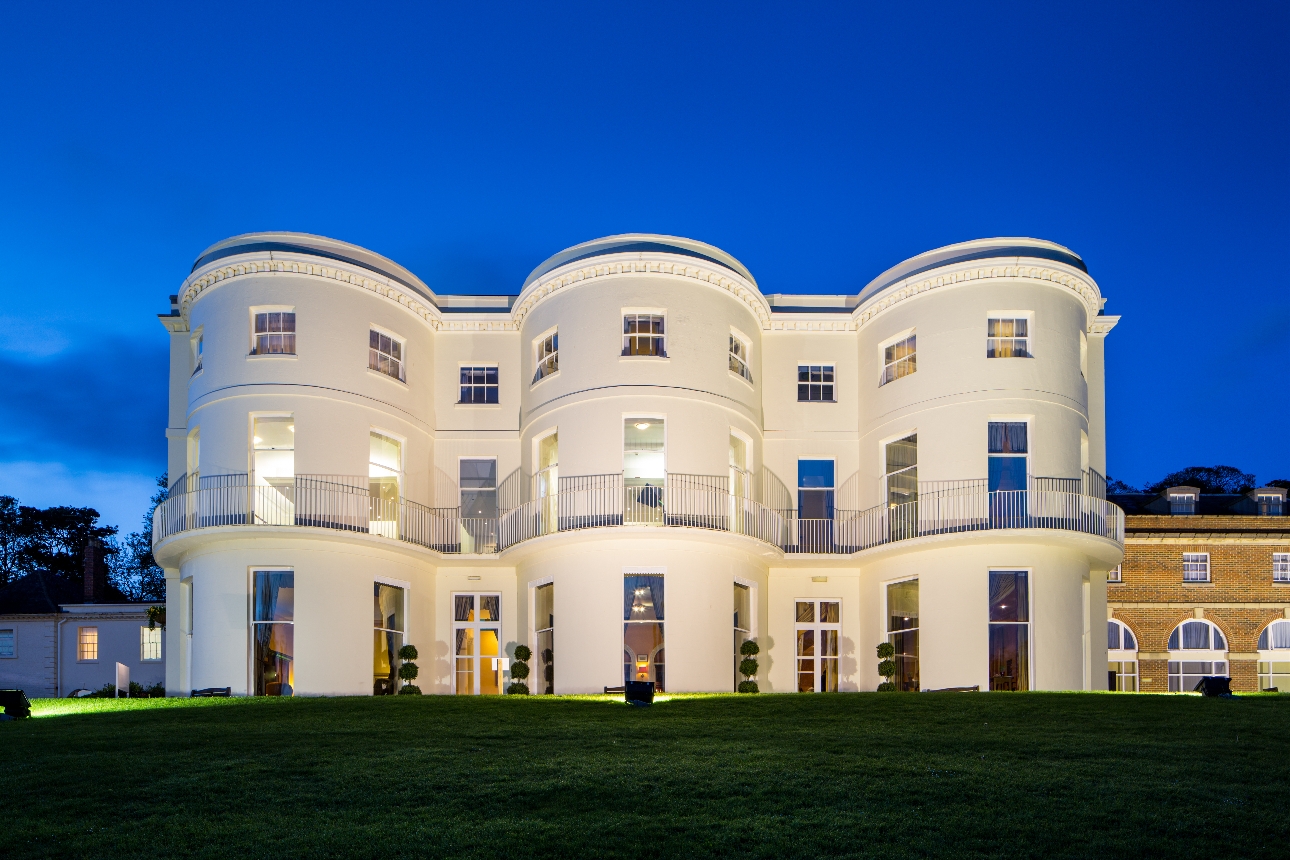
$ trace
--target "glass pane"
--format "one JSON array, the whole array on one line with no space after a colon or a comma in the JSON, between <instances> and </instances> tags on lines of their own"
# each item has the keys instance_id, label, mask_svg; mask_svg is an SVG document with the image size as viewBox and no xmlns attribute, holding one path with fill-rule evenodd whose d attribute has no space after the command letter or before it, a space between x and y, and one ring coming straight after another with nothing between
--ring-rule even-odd
<instances>
[{"instance_id":1,"label":"glass pane","mask_svg":"<svg viewBox=\"0 0 1290 860\"><path fill-rule=\"evenodd\" d=\"M502 688L501 680L503 671L501 658L496 657L481 657L479 661L480 665L479 673L480 677L480 695L500 695Z\"/></svg>"},{"instance_id":2,"label":"glass pane","mask_svg":"<svg viewBox=\"0 0 1290 860\"><path fill-rule=\"evenodd\" d=\"M1027 422L988 422L988 453L995 454L1021 454L1028 453Z\"/></svg>"},{"instance_id":3,"label":"glass pane","mask_svg":"<svg viewBox=\"0 0 1290 860\"><path fill-rule=\"evenodd\" d=\"M463 489L496 489L496 459L461 459L459 463L459 486Z\"/></svg>"},{"instance_id":4,"label":"glass pane","mask_svg":"<svg viewBox=\"0 0 1290 860\"><path fill-rule=\"evenodd\" d=\"M537 637L537 673L531 688L536 694L554 694L554 672L553 631L540 632Z\"/></svg>"},{"instance_id":5,"label":"glass pane","mask_svg":"<svg viewBox=\"0 0 1290 860\"><path fill-rule=\"evenodd\" d=\"M820 623L836 624L840 622L840 604L837 602L820 602Z\"/></svg>"},{"instance_id":6,"label":"glass pane","mask_svg":"<svg viewBox=\"0 0 1290 860\"><path fill-rule=\"evenodd\" d=\"M899 631L918 627L918 598L919 590L918 579L887 585L888 631Z\"/></svg>"},{"instance_id":7,"label":"glass pane","mask_svg":"<svg viewBox=\"0 0 1290 860\"><path fill-rule=\"evenodd\" d=\"M385 471L369 471L371 475L396 474L401 471L401 445L399 441L381 434L373 432L370 436L369 451L369 462L372 466Z\"/></svg>"},{"instance_id":8,"label":"glass pane","mask_svg":"<svg viewBox=\"0 0 1290 860\"><path fill-rule=\"evenodd\" d=\"M903 439L887 444L886 449L886 473L893 473L909 467L917 465L917 433Z\"/></svg>"},{"instance_id":9,"label":"glass pane","mask_svg":"<svg viewBox=\"0 0 1290 860\"><path fill-rule=\"evenodd\" d=\"M552 583L535 588L535 628L540 630L553 628L554 624L553 614L554 606L554 587Z\"/></svg>"},{"instance_id":10,"label":"glass pane","mask_svg":"<svg viewBox=\"0 0 1290 860\"><path fill-rule=\"evenodd\" d=\"M398 631L404 631L403 607L404 603L403 588L401 588L380 583L374 583L374 627Z\"/></svg>"},{"instance_id":11,"label":"glass pane","mask_svg":"<svg viewBox=\"0 0 1290 860\"><path fill-rule=\"evenodd\" d=\"M455 631L455 655L459 657L471 656L475 656L475 631L471 628L459 629Z\"/></svg>"},{"instance_id":12,"label":"glass pane","mask_svg":"<svg viewBox=\"0 0 1290 860\"><path fill-rule=\"evenodd\" d=\"M294 625L287 623L253 624L254 645L253 666L254 694L264 696L293 696L294 677L293 670L293 649Z\"/></svg>"},{"instance_id":13,"label":"glass pane","mask_svg":"<svg viewBox=\"0 0 1290 860\"><path fill-rule=\"evenodd\" d=\"M989 659L990 689L1004 691L1028 691L1028 624L989 624Z\"/></svg>"},{"instance_id":14,"label":"glass pane","mask_svg":"<svg viewBox=\"0 0 1290 860\"><path fill-rule=\"evenodd\" d=\"M402 634L395 632L374 629L373 695L392 695L396 693L399 685L397 674L399 663L397 654L402 645Z\"/></svg>"},{"instance_id":15,"label":"glass pane","mask_svg":"<svg viewBox=\"0 0 1290 860\"><path fill-rule=\"evenodd\" d=\"M815 619L814 602L796 602L796 621L799 623L813 623Z\"/></svg>"},{"instance_id":16,"label":"glass pane","mask_svg":"<svg viewBox=\"0 0 1290 860\"><path fill-rule=\"evenodd\" d=\"M798 488L834 488L834 460L818 460L798 459Z\"/></svg>"},{"instance_id":17,"label":"glass pane","mask_svg":"<svg viewBox=\"0 0 1290 860\"><path fill-rule=\"evenodd\" d=\"M820 679L819 692L838 692L839 662L838 658L821 658L820 663Z\"/></svg>"},{"instance_id":18,"label":"glass pane","mask_svg":"<svg viewBox=\"0 0 1290 860\"><path fill-rule=\"evenodd\" d=\"M734 628L745 631L750 630L750 589L746 586L736 583L733 588L734 606L734 613L733 624Z\"/></svg>"},{"instance_id":19,"label":"glass pane","mask_svg":"<svg viewBox=\"0 0 1290 860\"><path fill-rule=\"evenodd\" d=\"M459 695L474 695L474 673L475 659L468 657L457 657L456 662L456 680L455 692Z\"/></svg>"},{"instance_id":20,"label":"glass pane","mask_svg":"<svg viewBox=\"0 0 1290 860\"><path fill-rule=\"evenodd\" d=\"M660 671L663 664L664 632L662 623L636 623L626 622L624 626L624 681L654 681L657 687L663 683Z\"/></svg>"},{"instance_id":21,"label":"glass pane","mask_svg":"<svg viewBox=\"0 0 1290 860\"><path fill-rule=\"evenodd\" d=\"M475 599L473 595L454 595L454 621L474 621L474 605Z\"/></svg>"},{"instance_id":22,"label":"glass pane","mask_svg":"<svg viewBox=\"0 0 1290 860\"><path fill-rule=\"evenodd\" d=\"M254 621L294 621L294 573L290 571L255 571L254 576Z\"/></svg>"},{"instance_id":23,"label":"glass pane","mask_svg":"<svg viewBox=\"0 0 1290 860\"><path fill-rule=\"evenodd\" d=\"M1108 641L1107 646L1109 650L1119 650L1121 646L1120 625L1114 621L1108 621L1107 625Z\"/></svg>"},{"instance_id":24,"label":"glass pane","mask_svg":"<svg viewBox=\"0 0 1290 860\"><path fill-rule=\"evenodd\" d=\"M990 621L1004 621L1023 622L1028 621L1028 598L1027 573L1022 571L1011 572L1001 571L991 571L989 575L990 597Z\"/></svg>"},{"instance_id":25,"label":"glass pane","mask_svg":"<svg viewBox=\"0 0 1290 860\"><path fill-rule=\"evenodd\" d=\"M797 633L797 655L800 657L815 657L815 630L799 630Z\"/></svg>"},{"instance_id":26,"label":"glass pane","mask_svg":"<svg viewBox=\"0 0 1290 860\"><path fill-rule=\"evenodd\" d=\"M660 575L625 575L624 580L624 621L664 621L664 577Z\"/></svg>"},{"instance_id":27,"label":"glass pane","mask_svg":"<svg viewBox=\"0 0 1290 860\"><path fill-rule=\"evenodd\" d=\"M254 419L253 432L253 448L258 451L273 450L294 450L294 418L290 416L284 417L258 417Z\"/></svg>"},{"instance_id":28,"label":"glass pane","mask_svg":"<svg viewBox=\"0 0 1290 860\"><path fill-rule=\"evenodd\" d=\"M820 649L819 656L824 657L838 657L838 639L839 631L835 630L819 630L819 639Z\"/></svg>"},{"instance_id":29,"label":"glass pane","mask_svg":"<svg viewBox=\"0 0 1290 860\"><path fill-rule=\"evenodd\" d=\"M1182 624L1182 649L1206 649L1210 648L1209 626L1204 621L1189 621Z\"/></svg>"},{"instance_id":30,"label":"glass pane","mask_svg":"<svg viewBox=\"0 0 1290 860\"><path fill-rule=\"evenodd\" d=\"M500 595L480 595L480 610L479 621L500 621Z\"/></svg>"},{"instance_id":31,"label":"glass pane","mask_svg":"<svg viewBox=\"0 0 1290 860\"><path fill-rule=\"evenodd\" d=\"M481 656L490 657L500 656L500 639L498 630L485 628L479 631L479 653Z\"/></svg>"},{"instance_id":32,"label":"glass pane","mask_svg":"<svg viewBox=\"0 0 1290 860\"><path fill-rule=\"evenodd\" d=\"M497 494L495 490L470 490L462 489L461 494L461 516L468 518L493 518L497 516Z\"/></svg>"},{"instance_id":33,"label":"glass pane","mask_svg":"<svg viewBox=\"0 0 1290 860\"><path fill-rule=\"evenodd\" d=\"M1027 457L1006 457L990 456L988 460L988 488L989 492L1012 491L1027 490Z\"/></svg>"}]
</instances>

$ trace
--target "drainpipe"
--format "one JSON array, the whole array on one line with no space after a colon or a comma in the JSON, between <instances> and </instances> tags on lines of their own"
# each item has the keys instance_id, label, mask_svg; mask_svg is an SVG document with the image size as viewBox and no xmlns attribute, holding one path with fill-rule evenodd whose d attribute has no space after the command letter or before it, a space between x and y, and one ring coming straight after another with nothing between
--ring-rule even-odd
<instances>
[{"instance_id":1,"label":"drainpipe","mask_svg":"<svg viewBox=\"0 0 1290 860\"><path fill-rule=\"evenodd\" d=\"M61 687L61 674L62 626L68 619L65 618L58 621L56 633L57 640L56 659L56 698L62 698Z\"/></svg>"}]
</instances>

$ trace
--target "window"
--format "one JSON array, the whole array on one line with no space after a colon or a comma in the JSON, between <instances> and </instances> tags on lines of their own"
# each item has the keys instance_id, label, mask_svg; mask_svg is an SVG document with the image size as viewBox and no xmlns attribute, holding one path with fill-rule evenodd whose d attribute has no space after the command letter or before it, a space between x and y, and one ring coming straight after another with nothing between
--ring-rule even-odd
<instances>
[{"instance_id":1,"label":"window","mask_svg":"<svg viewBox=\"0 0 1290 860\"><path fill-rule=\"evenodd\" d=\"M816 365L810 365L798 364L798 402L835 402L835 380L834 365L830 364Z\"/></svg>"},{"instance_id":2,"label":"window","mask_svg":"<svg viewBox=\"0 0 1290 860\"><path fill-rule=\"evenodd\" d=\"M296 315L293 311L254 312L254 338L252 355L296 355Z\"/></svg>"},{"instance_id":3,"label":"window","mask_svg":"<svg viewBox=\"0 0 1290 860\"><path fill-rule=\"evenodd\" d=\"M896 672L893 678L897 690L919 692L919 655L918 646L919 580L913 579L887 585L886 593L888 641L895 647L893 659L896 665Z\"/></svg>"},{"instance_id":4,"label":"window","mask_svg":"<svg viewBox=\"0 0 1290 860\"><path fill-rule=\"evenodd\" d=\"M494 366L461 366L460 371L459 404L499 404L498 368Z\"/></svg>"},{"instance_id":5,"label":"window","mask_svg":"<svg viewBox=\"0 0 1290 860\"><path fill-rule=\"evenodd\" d=\"M188 488L195 490L199 488L200 466L200 427L195 427L188 435L186 441L186 464L188 480ZM179 492L187 491L185 487L180 487Z\"/></svg>"},{"instance_id":6,"label":"window","mask_svg":"<svg viewBox=\"0 0 1290 860\"><path fill-rule=\"evenodd\" d=\"M623 483L624 487L624 523L639 525L663 525L664 496L666 481L666 445L665 420L660 418L632 417L624 419Z\"/></svg>"},{"instance_id":7,"label":"window","mask_svg":"<svg viewBox=\"0 0 1290 860\"><path fill-rule=\"evenodd\" d=\"M1001 422L988 422L988 489L991 493L1027 490L1028 484L1028 424L1024 422L1005 421Z\"/></svg>"},{"instance_id":8,"label":"window","mask_svg":"<svg viewBox=\"0 0 1290 860\"><path fill-rule=\"evenodd\" d=\"M162 657L162 629L158 627L150 628L146 626L140 626L140 661L160 661Z\"/></svg>"},{"instance_id":9,"label":"window","mask_svg":"<svg viewBox=\"0 0 1290 860\"><path fill-rule=\"evenodd\" d=\"M374 581L374 607L373 695L392 695L397 693L400 683L398 677L399 660L398 653L403 645L405 627L404 618L404 592L403 588Z\"/></svg>"},{"instance_id":10,"label":"window","mask_svg":"<svg viewBox=\"0 0 1290 860\"><path fill-rule=\"evenodd\" d=\"M372 430L369 434L369 532L392 538L399 538L398 530L402 465L402 443L398 440Z\"/></svg>"},{"instance_id":11,"label":"window","mask_svg":"<svg viewBox=\"0 0 1290 860\"><path fill-rule=\"evenodd\" d=\"M797 692L838 692L839 674L840 602L836 600L797 600L795 604L796 616L795 624Z\"/></svg>"},{"instance_id":12,"label":"window","mask_svg":"<svg viewBox=\"0 0 1290 860\"><path fill-rule=\"evenodd\" d=\"M558 372L559 368L558 353L558 331L552 331L535 342L534 348L536 370L532 381L535 385L539 381Z\"/></svg>"},{"instance_id":13,"label":"window","mask_svg":"<svg viewBox=\"0 0 1290 860\"><path fill-rule=\"evenodd\" d=\"M1032 357L1029 348L1029 321L1025 318L989 318L987 326L987 358L1008 358L1012 357L1025 358Z\"/></svg>"},{"instance_id":14,"label":"window","mask_svg":"<svg viewBox=\"0 0 1290 860\"><path fill-rule=\"evenodd\" d=\"M1192 692L1203 676L1226 676L1228 669L1226 655L1227 645L1223 634L1216 625L1206 619L1186 620L1171 631L1167 644L1171 658L1168 664L1168 683L1170 692Z\"/></svg>"},{"instance_id":15,"label":"window","mask_svg":"<svg viewBox=\"0 0 1290 860\"><path fill-rule=\"evenodd\" d=\"M1108 570L1107 579L1108 583L1122 583L1122 565L1118 565L1109 571Z\"/></svg>"},{"instance_id":16,"label":"window","mask_svg":"<svg viewBox=\"0 0 1290 860\"><path fill-rule=\"evenodd\" d=\"M1209 553L1183 553L1183 582L1210 582L1209 559Z\"/></svg>"},{"instance_id":17,"label":"window","mask_svg":"<svg viewBox=\"0 0 1290 860\"><path fill-rule=\"evenodd\" d=\"M192 376L194 376L203 369L203 332L199 329L190 340L191 358L193 366Z\"/></svg>"},{"instance_id":18,"label":"window","mask_svg":"<svg viewBox=\"0 0 1290 860\"><path fill-rule=\"evenodd\" d=\"M1118 620L1112 619L1108 621L1108 691L1136 692L1138 688L1137 645L1135 636L1127 626Z\"/></svg>"},{"instance_id":19,"label":"window","mask_svg":"<svg viewBox=\"0 0 1290 860\"><path fill-rule=\"evenodd\" d=\"M916 372L916 335L912 333L906 337L883 348L883 368L880 380L880 386L884 385Z\"/></svg>"},{"instance_id":20,"label":"window","mask_svg":"<svg viewBox=\"0 0 1290 860\"><path fill-rule=\"evenodd\" d=\"M748 346L739 338L732 334L729 337L729 351L728 366L730 371L737 374L751 384L754 381L748 365Z\"/></svg>"},{"instance_id":21,"label":"window","mask_svg":"<svg viewBox=\"0 0 1290 860\"><path fill-rule=\"evenodd\" d=\"M623 315L623 339L622 356L647 356L666 357L664 327L664 316L652 314L639 314L634 313Z\"/></svg>"},{"instance_id":22,"label":"window","mask_svg":"<svg viewBox=\"0 0 1290 860\"><path fill-rule=\"evenodd\" d=\"M740 650L744 642L751 638L751 596L749 586L734 582L733 586L734 608L733 620L734 664L733 689L737 692L742 676L739 671L739 665L742 659Z\"/></svg>"},{"instance_id":23,"label":"window","mask_svg":"<svg viewBox=\"0 0 1290 860\"><path fill-rule=\"evenodd\" d=\"M890 539L895 540L917 536L918 460L917 433L885 445L885 471L884 480L888 510L888 526Z\"/></svg>"},{"instance_id":24,"label":"window","mask_svg":"<svg viewBox=\"0 0 1290 860\"><path fill-rule=\"evenodd\" d=\"M78 661L96 661L98 657L98 627L78 627L78 646L77 657Z\"/></svg>"},{"instance_id":25,"label":"window","mask_svg":"<svg viewBox=\"0 0 1290 860\"><path fill-rule=\"evenodd\" d=\"M631 681L653 681L658 692L665 690L664 576L654 571L624 574L623 633L624 683Z\"/></svg>"},{"instance_id":26,"label":"window","mask_svg":"<svg viewBox=\"0 0 1290 860\"><path fill-rule=\"evenodd\" d=\"M798 519L832 519L834 512L834 461L823 459L799 459L798 464Z\"/></svg>"},{"instance_id":27,"label":"window","mask_svg":"<svg viewBox=\"0 0 1290 860\"><path fill-rule=\"evenodd\" d=\"M554 604L554 583L537 586L534 593L537 663L537 672L532 683L532 691L537 694L554 694L554 656L553 652Z\"/></svg>"},{"instance_id":28,"label":"window","mask_svg":"<svg viewBox=\"0 0 1290 860\"><path fill-rule=\"evenodd\" d=\"M1194 493L1169 493L1168 497L1171 515L1192 515L1196 514L1198 495Z\"/></svg>"},{"instance_id":29,"label":"window","mask_svg":"<svg viewBox=\"0 0 1290 860\"><path fill-rule=\"evenodd\" d=\"M253 420L252 429L253 508L257 524L290 525L295 524L294 420L293 416L256 416Z\"/></svg>"},{"instance_id":30,"label":"window","mask_svg":"<svg viewBox=\"0 0 1290 860\"><path fill-rule=\"evenodd\" d=\"M1284 497L1281 495L1267 494L1258 494L1256 500L1259 516L1281 516L1283 511L1283 505Z\"/></svg>"},{"instance_id":31,"label":"window","mask_svg":"<svg viewBox=\"0 0 1290 860\"><path fill-rule=\"evenodd\" d=\"M0 659L7 659L16 658L16 628L0 628Z\"/></svg>"},{"instance_id":32,"label":"window","mask_svg":"<svg viewBox=\"0 0 1290 860\"><path fill-rule=\"evenodd\" d=\"M1029 604L1028 573L1024 571L989 571L989 671L991 691L1025 691L1029 689Z\"/></svg>"},{"instance_id":33,"label":"window","mask_svg":"<svg viewBox=\"0 0 1290 860\"><path fill-rule=\"evenodd\" d=\"M497 498L497 475L496 460L492 458L464 458L459 461L459 481L462 553L489 552L496 546L496 526L498 513Z\"/></svg>"},{"instance_id":34,"label":"window","mask_svg":"<svg viewBox=\"0 0 1290 860\"><path fill-rule=\"evenodd\" d=\"M1273 560L1272 569L1274 582L1290 582L1290 553L1273 553Z\"/></svg>"},{"instance_id":35,"label":"window","mask_svg":"<svg viewBox=\"0 0 1290 860\"><path fill-rule=\"evenodd\" d=\"M1172 631L1168 641L1168 650L1203 650L1226 651L1227 646L1221 630L1211 622L1201 619L1184 621Z\"/></svg>"},{"instance_id":36,"label":"window","mask_svg":"<svg viewBox=\"0 0 1290 860\"><path fill-rule=\"evenodd\" d=\"M253 570L253 603L252 626L253 650L253 696L293 696L294 683L294 572L279 570Z\"/></svg>"},{"instance_id":37,"label":"window","mask_svg":"<svg viewBox=\"0 0 1290 860\"><path fill-rule=\"evenodd\" d=\"M393 336L375 329L369 329L369 369L376 371L401 381L405 381L405 353L403 341Z\"/></svg>"},{"instance_id":38,"label":"window","mask_svg":"<svg viewBox=\"0 0 1290 860\"><path fill-rule=\"evenodd\" d=\"M455 694L460 695L489 695L502 693L503 660L500 648L500 594L453 594L454 624Z\"/></svg>"},{"instance_id":39,"label":"window","mask_svg":"<svg viewBox=\"0 0 1290 860\"><path fill-rule=\"evenodd\" d=\"M1276 620L1261 632L1258 641L1259 660L1257 667L1260 691L1280 691L1283 686L1290 691L1290 620Z\"/></svg>"}]
</instances>

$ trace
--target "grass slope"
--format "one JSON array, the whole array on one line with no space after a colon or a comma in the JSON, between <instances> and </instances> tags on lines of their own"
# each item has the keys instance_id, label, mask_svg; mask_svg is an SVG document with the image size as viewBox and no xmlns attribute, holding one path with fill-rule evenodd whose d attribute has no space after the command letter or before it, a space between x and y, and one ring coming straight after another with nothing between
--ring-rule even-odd
<instances>
[{"instance_id":1,"label":"grass slope","mask_svg":"<svg viewBox=\"0 0 1290 860\"><path fill-rule=\"evenodd\" d=\"M838 856L1159 857L1287 856L1290 825L1283 798L1290 755L1290 697L1252 696L1227 701L1181 696L1058 694L679 696L644 710L597 699L411 697L311 699L41 701L34 719L0 724L0 857L194 856L199 857L805 857Z\"/></svg>"}]
</instances>

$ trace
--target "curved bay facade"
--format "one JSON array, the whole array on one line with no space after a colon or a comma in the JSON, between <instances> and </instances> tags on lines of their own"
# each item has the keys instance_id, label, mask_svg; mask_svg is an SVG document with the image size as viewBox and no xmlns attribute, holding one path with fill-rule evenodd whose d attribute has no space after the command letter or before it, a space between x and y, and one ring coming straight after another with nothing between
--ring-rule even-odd
<instances>
[{"instance_id":1,"label":"curved bay facade","mask_svg":"<svg viewBox=\"0 0 1290 860\"><path fill-rule=\"evenodd\" d=\"M980 240L922 254L882 274L857 295L765 295L739 261L702 242L647 234L610 237L570 248L540 265L513 296L440 296L396 263L342 241L275 232L230 238L203 253L161 320L170 333L169 496L154 515L156 554L169 582L168 690L230 687L236 695L384 694L398 690L399 647L414 644L424 693L499 694L520 678L514 648L531 647L526 684L533 693L588 693L642 679L670 692L734 690L741 642L756 640L762 691L874 690L884 680L875 646L890 641L896 654L883 670L902 689L1091 689L1103 682L1106 573L1122 559L1123 514L1105 500L1102 342L1115 323L1078 256L1057 244L1027 239Z\"/></svg>"}]
</instances>

